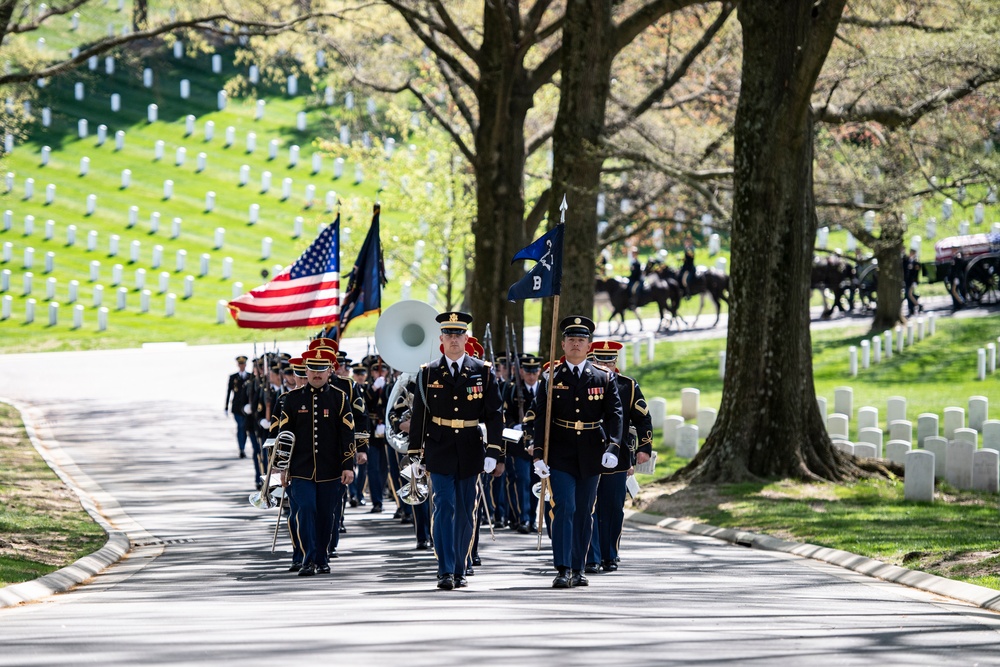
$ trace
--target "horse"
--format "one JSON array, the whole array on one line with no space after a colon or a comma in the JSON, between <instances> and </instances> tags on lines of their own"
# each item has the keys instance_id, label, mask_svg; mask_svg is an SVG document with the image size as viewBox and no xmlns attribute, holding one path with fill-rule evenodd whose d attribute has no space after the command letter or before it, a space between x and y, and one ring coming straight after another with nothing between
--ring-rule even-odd
<instances>
[{"instance_id":1,"label":"horse","mask_svg":"<svg viewBox=\"0 0 1000 667\"><path fill-rule=\"evenodd\" d=\"M643 330L642 320L638 312L638 308L653 302L658 306L660 315L658 330L663 330L667 312L672 316L666 328L669 329L675 319L680 319L677 313L680 301L680 288L675 281L654 280L638 292L638 299L634 301L628 289L627 281L619 278L597 278L595 282L595 295L606 293L613 312L608 319L609 325L617 315L621 321L620 326L615 328L611 335L616 334L622 326L628 334L624 313L630 309L639 321L640 331Z\"/></svg>"},{"instance_id":2,"label":"horse","mask_svg":"<svg viewBox=\"0 0 1000 667\"><path fill-rule=\"evenodd\" d=\"M824 306L822 319L830 319L835 308L846 314L854 309L854 293L856 288L857 274L855 265L835 256L831 256L827 259L814 261L811 269L810 288L820 290ZM830 290L833 294L832 302L828 307L825 291ZM846 295L847 301L846 309L842 302Z\"/></svg>"},{"instance_id":3,"label":"horse","mask_svg":"<svg viewBox=\"0 0 1000 667\"><path fill-rule=\"evenodd\" d=\"M717 313L716 319L712 326L713 329L718 323L721 315L721 302L726 302L729 306L731 296L729 292L729 275L722 272L701 267L696 273L687 275L687 299L697 295L701 295L699 309L696 315L695 320L701 315L705 301L705 293L711 297L715 305ZM679 274L668 266L664 265L653 267L647 267L646 271L665 281L674 281L680 286Z\"/></svg>"}]
</instances>

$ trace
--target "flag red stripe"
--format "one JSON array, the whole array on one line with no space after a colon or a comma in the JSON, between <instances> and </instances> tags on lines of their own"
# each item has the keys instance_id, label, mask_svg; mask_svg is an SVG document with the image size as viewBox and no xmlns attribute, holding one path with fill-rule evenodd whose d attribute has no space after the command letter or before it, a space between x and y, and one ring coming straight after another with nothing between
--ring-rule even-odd
<instances>
[{"instance_id":1,"label":"flag red stripe","mask_svg":"<svg viewBox=\"0 0 1000 667\"><path fill-rule=\"evenodd\" d=\"M237 309L241 312L250 313L287 313L301 311L307 311L320 308L327 308L333 306L337 307L339 313L339 297L335 296L330 298L318 299L282 304L238 303L232 302L231 306Z\"/></svg>"},{"instance_id":2,"label":"flag red stripe","mask_svg":"<svg viewBox=\"0 0 1000 667\"><path fill-rule=\"evenodd\" d=\"M339 318L335 316L315 316L311 317L285 321L261 320L263 321L252 321L252 328L278 329L285 328L323 326L338 322ZM240 318L241 326L247 326Z\"/></svg>"}]
</instances>

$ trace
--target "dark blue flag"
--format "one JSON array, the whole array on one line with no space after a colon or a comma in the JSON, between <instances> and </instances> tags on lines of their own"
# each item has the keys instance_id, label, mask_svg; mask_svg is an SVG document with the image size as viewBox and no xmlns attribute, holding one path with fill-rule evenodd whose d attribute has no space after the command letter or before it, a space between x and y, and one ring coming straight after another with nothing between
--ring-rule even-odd
<instances>
[{"instance_id":1,"label":"dark blue flag","mask_svg":"<svg viewBox=\"0 0 1000 667\"><path fill-rule=\"evenodd\" d=\"M564 224L560 223L540 238L515 254L512 263L521 260L533 260L537 263L524 277L509 288L507 298L511 301L552 296L560 294L561 286L562 260Z\"/></svg>"},{"instance_id":2,"label":"dark blue flag","mask_svg":"<svg viewBox=\"0 0 1000 667\"><path fill-rule=\"evenodd\" d=\"M380 204L376 204L371 225L355 263L348 276L348 286L341 305L339 329L337 338L341 338L350 321L356 318L373 312L380 313L381 307L381 289L386 283L384 264L379 233Z\"/></svg>"}]
</instances>

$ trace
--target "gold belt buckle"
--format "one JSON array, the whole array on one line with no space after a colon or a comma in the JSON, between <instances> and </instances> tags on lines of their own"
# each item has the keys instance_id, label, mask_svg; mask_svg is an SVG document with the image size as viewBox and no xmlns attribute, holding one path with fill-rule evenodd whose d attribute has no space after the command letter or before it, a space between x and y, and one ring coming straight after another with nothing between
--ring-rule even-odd
<instances>
[{"instance_id":1,"label":"gold belt buckle","mask_svg":"<svg viewBox=\"0 0 1000 667\"><path fill-rule=\"evenodd\" d=\"M464 420L458 419L452 419L451 422L451 427L456 429L463 428L464 428Z\"/></svg>"},{"instance_id":2,"label":"gold belt buckle","mask_svg":"<svg viewBox=\"0 0 1000 667\"><path fill-rule=\"evenodd\" d=\"M584 422L577 420L574 425L575 430L583 430L584 426Z\"/></svg>"}]
</instances>

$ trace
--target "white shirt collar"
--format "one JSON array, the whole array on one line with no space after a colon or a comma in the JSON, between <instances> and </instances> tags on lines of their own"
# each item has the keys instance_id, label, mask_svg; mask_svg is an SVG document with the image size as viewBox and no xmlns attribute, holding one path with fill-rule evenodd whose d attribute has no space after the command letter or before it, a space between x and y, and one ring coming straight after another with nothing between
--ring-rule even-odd
<instances>
[{"instance_id":1,"label":"white shirt collar","mask_svg":"<svg viewBox=\"0 0 1000 667\"><path fill-rule=\"evenodd\" d=\"M444 354L445 361L448 367L449 371L451 371L453 362L458 364L459 372L463 368L465 359L467 355L463 354L459 359L455 360L450 359Z\"/></svg>"},{"instance_id":2,"label":"white shirt collar","mask_svg":"<svg viewBox=\"0 0 1000 667\"><path fill-rule=\"evenodd\" d=\"M586 360L585 360L579 364L575 365L567 361L564 362L567 369L571 372L578 368L580 369L580 373L582 374L583 370Z\"/></svg>"}]
</instances>

